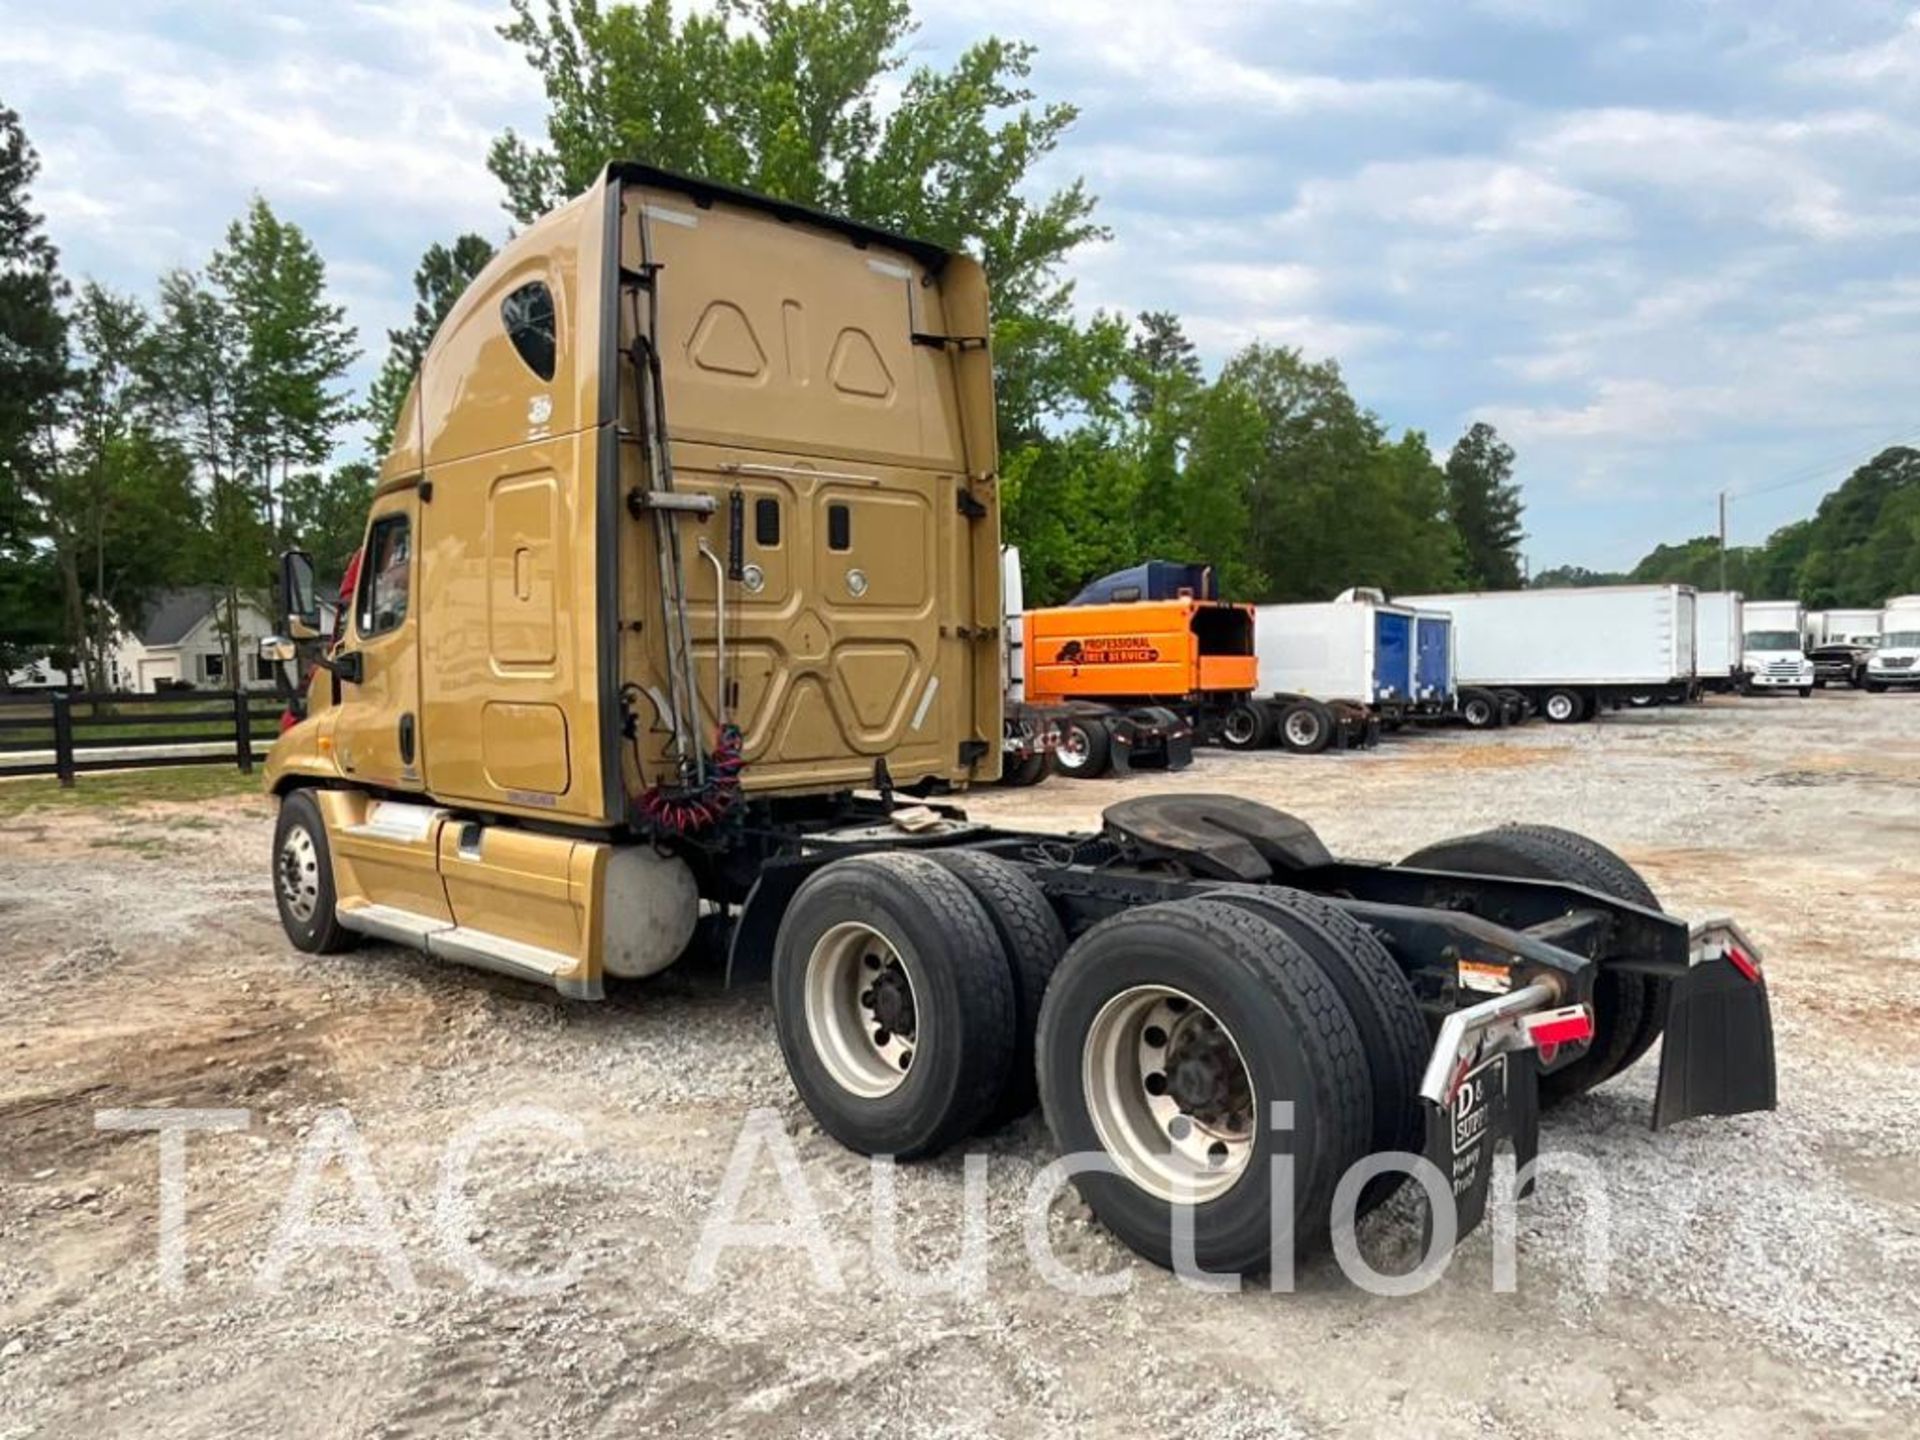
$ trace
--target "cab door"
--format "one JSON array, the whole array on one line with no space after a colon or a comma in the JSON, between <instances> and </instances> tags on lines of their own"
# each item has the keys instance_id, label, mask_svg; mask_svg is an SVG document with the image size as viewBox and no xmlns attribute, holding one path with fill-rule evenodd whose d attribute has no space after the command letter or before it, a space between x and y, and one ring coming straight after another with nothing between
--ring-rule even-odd
<instances>
[{"instance_id":1,"label":"cab door","mask_svg":"<svg viewBox=\"0 0 1920 1440\"><path fill-rule=\"evenodd\" d=\"M346 662L338 671L340 700L333 731L336 758L344 773L362 784L397 790L423 789L422 735L419 720L419 617L414 603L418 522L418 490L411 486L378 497L372 509L351 615L338 656Z\"/></svg>"}]
</instances>

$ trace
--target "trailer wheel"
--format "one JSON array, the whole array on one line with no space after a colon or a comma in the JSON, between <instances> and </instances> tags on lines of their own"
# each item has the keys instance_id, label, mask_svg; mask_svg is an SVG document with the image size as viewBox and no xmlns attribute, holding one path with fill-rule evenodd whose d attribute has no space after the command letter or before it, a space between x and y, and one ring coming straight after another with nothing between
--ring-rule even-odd
<instances>
[{"instance_id":1,"label":"trailer wheel","mask_svg":"<svg viewBox=\"0 0 1920 1440\"><path fill-rule=\"evenodd\" d=\"M1408 977L1375 934L1338 907L1314 895L1281 887L1261 886L1216 891L1210 896L1264 917L1308 953L1340 993L1360 1033L1371 1076L1372 1110L1370 1153L1421 1152L1425 1122L1418 1105L1418 1090L1431 1040ZM1362 1190L1359 1213L1367 1213L1390 1197L1406 1177L1396 1170L1376 1177Z\"/></svg>"},{"instance_id":2,"label":"trailer wheel","mask_svg":"<svg viewBox=\"0 0 1920 1440\"><path fill-rule=\"evenodd\" d=\"M1552 724L1577 723L1588 718L1591 712L1587 700L1579 691L1569 688L1556 688L1546 694L1542 707L1545 718Z\"/></svg>"},{"instance_id":3,"label":"trailer wheel","mask_svg":"<svg viewBox=\"0 0 1920 1440\"><path fill-rule=\"evenodd\" d=\"M996 856L968 850L930 851L927 857L957 876L985 909L1009 965L1015 1008L1014 1053L1002 1092L984 1123L990 1129L1029 1113L1037 1102L1034 1048L1039 1011L1049 982L1068 946L1065 928L1038 885L1018 866Z\"/></svg>"},{"instance_id":4,"label":"trailer wheel","mask_svg":"<svg viewBox=\"0 0 1920 1440\"><path fill-rule=\"evenodd\" d=\"M1612 850L1574 832L1547 825L1517 824L1441 842L1406 857L1401 864L1424 868L1550 880L1582 886L1650 909L1660 909L1658 900L1641 876ZM1540 1076L1542 1101L1557 1102L1591 1089L1630 1066L1655 1042L1664 1026L1668 981L1603 968L1594 983L1595 1036L1585 1055L1559 1070Z\"/></svg>"},{"instance_id":5,"label":"trailer wheel","mask_svg":"<svg viewBox=\"0 0 1920 1440\"><path fill-rule=\"evenodd\" d=\"M1008 788L1027 788L1039 783L1046 778L1049 770L1049 754L1043 750L1021 758L1012 768L1003 770L1001 783Z\"/></svg>"},{"instance_id":6,"label":"trailer wheel","mask_svg":"<svg viewBox=\"0 0 1920 1440\"><path fill-rule=\"evenodd\" d=\"M1217 900L1193 899L1145 906L1116 915L1080 937L1056 972L1042 1008L1038 1046L1040 1090L1049 1127L1062 1154L1105 1153L1112 1170L1081 1173L1074 1183L1097 1217L1128 1247L1161 1265L1172 1265L1172 1218L1176 1204L1191 1213L1192 1258L1208 1271L1245 1274L1270 1268L1276 1228L1302 1253L1325 1236L1333 1188L1348 1166L1365 1153L1370 1128L1369 1073L1358 1030L1340 995L1307 953L1263 919ZM1292 1217L1272 1215L1274 1154L1292 1155L1294 1184ZM1274 1128L1279 1102L1291 1104L1291 1129Z\"/></svg>"},{"instance_id":7,"label":"trailer wheel","mask_svg":"<svg viewBox=\"0 0 1920 1440\"><path fill-rule=\"evenodd\" d=\"M276 903L283 928L292 944L302 952L320 954L341 953L357 946L361 936L339 925L330 853L324 822L313 798L306 791L294 791L281 802L273 842Z\"/></svg>"},{"instance_id":8,"label":"trailer wheel","mask_svg":"<svg viewBox=\"0 0 1920 1440\"><path fill-rule=\"evenodd\" d=\"M1271 722L1266 706L1251 700L1243 700L1232 706L1222 718L1218 733L1221 744L1228 749L1238 751L1250 751L1264 748L1271 743Z\"/></svg>"},{"instance_id":9,"label":"trailer wheel","mask_svg":"<svg viewBox=\"0 0 1920 1440\"><path fill-rule=\"evenodd\" d=\"M800 886L781 923L775 945L772 980L775 1028L790 1074L803 1101L824 1130L859 1153L913 1158L940 1151L973 1130L1003 1093L1015 1050L1016 1008L1010 968L986 910L958 877L923 855L895 852L849 857L826 865Z\"/></svg>"},{"instance_id":10,"label":"trailer wheel","mask_svg":"<svg viewBox=\"0 0 1920 1440\"><path fill-rule=\"evenodd\" d=\"M1502 721L1501 706L1495 696L1486 691L1475 690L1462 693L1460 701L1461 715L1468 728L1478 730L1498 728Z\"/></svg>"},{"instance_id":11,"label":"trailer wheel","mask_svg":"<svg viewBox=\"0 0 1920 1440\"><path fill-rule=\"evenodd\" d=\"M1307 699L1294 702L1282 711L1278 723L1279 737L1282 747L1295 753L1316 754L1325 750L1332 740L1334 725L1332 714L1326 706L1315 700Z\"/></svg>"},{"instance_id":12,"label":"trailer wheel","mask_svg":"<svg viewBox=\"0 0 1920 1440\"><path fill-rule=\"evenodd\" d=\"M1060 741L1054 756L1054 766L1061 774L1078 779L1097 778L1107 772L1111 764L1111 736L1105 721L1095 718L1073 718L1062 723Z\"/></svg>"}]
</instances>

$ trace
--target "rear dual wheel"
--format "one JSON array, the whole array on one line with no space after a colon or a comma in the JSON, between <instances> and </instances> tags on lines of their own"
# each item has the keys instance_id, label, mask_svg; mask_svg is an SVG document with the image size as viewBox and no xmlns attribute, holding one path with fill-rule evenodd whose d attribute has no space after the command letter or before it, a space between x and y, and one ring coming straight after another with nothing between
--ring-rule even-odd
<instances>
[{"instance_id":1,"label":"rear dual wheel","mask_svg":"<svg viewBox=\"0 0 1920 1440\"><path fill-rule=\"evenodd\" d=\"M1401 864L1417 868L1554 881L1579 886L1655 911L1661 908L1651 888L1629 864L1605 846L1575 832L1548 825L1518 824L1443 841L1409 854ZM1634 1064L1657 1040L1665 1024L1668 981L1602 968L1594 986L1595 1035L1583 1057L1540 1077L1540 1094L1543 1102L1554 1103L1594 1088Z\"/></svg>"},{"instance_id":2,"label":"rear dual wheel","mask_svg":"<svg viewBox=\"0 0 1920 1440\"><path fill-rule=\"evenodd\" d=\"M1091 779L1106 774L1111 765L1111 734L1104 722L1096 718L1075 718L1064 722L1061 728L1060 741L1054 757L1054 767L1063 775L1073 778Z\"/></svg>"},{"instance_id":3,"label":"rear dual wheel","mask_svg":"<svg viewBox=\"0 0 1920 1440\"><path fill-rule=\"evenodd\" d=\"M1335 730L1335 720L1331 709L1317 700L1304 699L1291 703L1282 710L1277 722L1278 739L1282 747L1295 753L1316 754L1325 750L1332 741Z\"/></svg>"},{"instance_id":4,"label":"rear dual wheel","mask_svg":"<svg viewBox=\"0 0 1920 1440\"><path fill-rule=\"evenodd\" d=\"M1251 751L1264 748L1271 743L1273 726L1269 711L1264 705L1248 700L1235 704L1223 716L1218 729L1218 737L1223 747L1237 751Z\"/></svg>"},{"instance_id":5,"label":"rear dual wheel","mask_svg":"<svg viewBox=\"0 0 1920 1440\"><path fill-rule=\"evenodd\" d=\"M1547 692L1542 702L1542 712L1549 723L1558 724L1578 723L1591 717L1593 708L1589 698L1580 691L1569 688L1557 688Z\"/></svg>"},{"instance_id":6,"label":"rear dual wheel","mask_svg":"<svg viewBox=\"0 0 1920 1440\"><path fill-rule=\"evenodd\" d=\"M790 1075L805 1104L824 1130L857 1152L911 1158L937 1153L971 1133L1024 1113L1034 1103L1032 1037L1047 979L1065 946L1064 930L1036 886L1017 866L988 855L891 852L851 857L826 865L803 884L786 911L776 940L772 982L776 1030Z\"/></svg>"},{"instance_id":7,"label":"rear dual wheel","mask_svg":"<svg viewBox=\"0 0 1920 1440\"><path fill-rule=\"evenodd\" d=\"M1003 769L1001 784L1011 788L1026 788L1037 784L1046 778L1051 766L1048 751L1040 750L1017 760Z\"/></svg>"},{"instance_id":8,"label":"rear dual wheel","mask_svg":"<svg viewBox=\"0 0 1920 1440\"><path fill-rule=\"evenodd\" d=\"M1298 1254L1326 1237L1336 1185L1355 1162L1374 1151L1418 1147L1417 1081L1426 1035L1408 983L1388 954L1333 907L1294 892L1248 887L1130 910L1097 926L1075 943L1053 978L1041 1015L1037 1061L1044 1109L1058 1147L1066 1155L1101 1153L1108 1164L1079 1174L1074 1183L1101 1221L1137 1253L1171 1266L1176 1211L1191 1219L1193 1260L1207 1271L1246 1274L1272 1267L1277 1230ZM1292 1159L1292 1210L1277 1217L1274 1159ZM1395 1181L1385 1176L1362 1190L1362 1210L1391 1194Z\"/></svg>"},{"instance_id":9,"label":"rear dual wheel","mask_svg":"<svg viewBox=\"0 0 1920 1440\"><path fill-rule=\"evenodd\" d=\"M1472 690L1462 693L1460 700L1460 713L1468 728L1478 730L1497 728L1504 722L1501 700L1491 692Z\"/></svg>"}]
</instances>

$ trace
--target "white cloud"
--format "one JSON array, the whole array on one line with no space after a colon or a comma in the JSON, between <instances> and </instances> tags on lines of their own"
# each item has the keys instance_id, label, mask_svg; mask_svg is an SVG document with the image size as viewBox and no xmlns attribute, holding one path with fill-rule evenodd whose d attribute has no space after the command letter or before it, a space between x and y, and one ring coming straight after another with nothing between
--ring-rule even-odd
<instances>
[{"instance_id":1,"label":"white cloud","mask_svg":"<svg viewBox=\"0 0 1920 1440\"><path fill-rule=\"evenodd\" d=\"M1844 177L1862 150L1885 146L1910 155L1915 144L1913 132L1882 117L1856 111L1759 121L1726 119L1694 113L1628 108L1576 111L1551 124L1523 143L1524 152L1581 184L1630 192L1643 188L1659 189L1689 210L1742 224L1753 222L1823 240L1908 233L1920 228L1920 209L1910 197L1867 197L1851 194Z\"/></svg>"},{"instance_id":2,"label":"white cloud","mask_svg":"<svg viewBox=\"0 0 1920 1440\"><path fill-rule=\"evenodd\" d=\"M1455 236L1533 241L1614 236L1631 224L1627 209L1606 197L1565 184L1546 171L1495 158L1471 157L1371 163L1343 179L1308 181L1283 223L1292 228L1318 227L1347 218L1436 230Z\"/></svg>"}]
</instances>

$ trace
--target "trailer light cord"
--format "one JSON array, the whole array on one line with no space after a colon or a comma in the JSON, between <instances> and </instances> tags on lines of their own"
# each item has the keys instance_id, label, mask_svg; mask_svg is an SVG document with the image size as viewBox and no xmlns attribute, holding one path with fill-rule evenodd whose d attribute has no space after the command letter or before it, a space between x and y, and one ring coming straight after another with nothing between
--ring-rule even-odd
<instances>
[{"instance_id":1,"label":"trailer light cord","mask_svg":"<svg viewBox=\"0 0 1920 1440\"><path fill-rule=\"evenodd\" d=\"M729 815L741 797L744 740L739 727L727 723L721 727L707 762L705 783L694 786L653 786L638 798L642 812L658 831L686 837L714 828Z\"/></svg>"}]
</instances>

